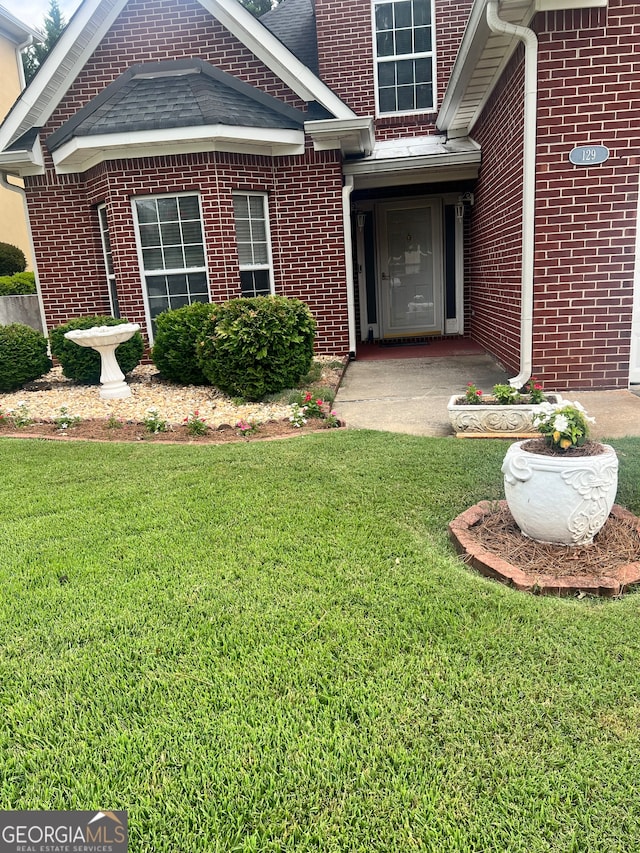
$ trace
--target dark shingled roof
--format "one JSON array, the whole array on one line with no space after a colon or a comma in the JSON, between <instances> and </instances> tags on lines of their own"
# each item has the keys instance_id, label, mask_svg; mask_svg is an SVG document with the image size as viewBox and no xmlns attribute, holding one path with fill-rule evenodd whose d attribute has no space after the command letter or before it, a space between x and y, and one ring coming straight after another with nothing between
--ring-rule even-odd
<instances>
[{"instance_id":1,"label":"dark shingled roof","mask_svg":"<svg viewBox=\"0 0 640 853\"><path fill-rule=\"evenodd\" d=\"M260 22L266 27L305 65L317 75L318 71L318 57L316 25L314 0L284 0L278 6L260 17Z\"/></svg>"},{"instance_id":2,"label":"dark shingled roof","mask_svg":"<svg viewBox=\"0 0 640 853\"><path fill-rule=\"evenodd\" d=\"M58 130L49 137L47 144L51 152L73 137L221 124L235 126L301 130L306 117L303 113L254 88L232 76L198 59L190 59L146 64L133 67L123 74Z\"/></svg>"}]
</instances>

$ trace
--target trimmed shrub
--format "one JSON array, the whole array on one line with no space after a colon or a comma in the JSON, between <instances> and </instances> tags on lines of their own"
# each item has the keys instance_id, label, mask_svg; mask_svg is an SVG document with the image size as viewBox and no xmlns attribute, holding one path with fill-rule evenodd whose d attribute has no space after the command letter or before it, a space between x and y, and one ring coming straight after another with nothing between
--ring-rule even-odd
<instances>
[{"instance_id":1,"label":"trimmed shrub","mask_svg":"<svg viewBox=\"0 0 640 853\"><path fill-rule=\"evenodd\" d=\"M160 313L156 318L156 327L155 340L151 356L154 363L165 378L184 385L198 385L209 384L209 380L203 373L197 360L196 347L198 340L205 336L212 316L216 313L218 306L212 303L195 302L189 305Z\"/></svg>"},{"instance_id":2,"label":"trimmed shrub","mask_svg":"<svg viewBox=\"0 0 640 853\"><path fill-rule=\"evenodd\" d=\"M18 389L26 383L39 378L50 370L52 366L52 362L47 353L47 340L42 333L26 325L16 323L0 327L0 392L7 393Z\"/></svg>"},{"instance_id":3,"label":"trimmed shrub","mask_svg":"<svg viewBox=\"0 0 640 853\"><path fill-rule=\"evenodd\" d=\"M303 301L277 296L234 299L221 305L211 319L208 332L197 344L198 358L202 371L211 383L230 396L238 396L253 401L262 399L266 394L273 393L292 387L308 372L312 362L316 323Z\"/></svg>"},{"instance_id":4,"label":"trimmed shrub","mask_svg":"<svg viewBox=\"0 0 640 853\"><path fill-rule=\"evenodd\" d=\"M20 248L11 244L0 242L0 276L11 275L24 271L26 267L26 259L24 254Z\"/></svg>"},{"instance_id":5,"label":"trimmed shrub","mask_svg":"<svg viewBox=\"0 0 640 853\"><path fill-rule=\"evenodd\" d=\"M128 320L99 315L76 318L51 330L49 336L52 355L59 360L65 376L79 383L88 384L99 384L101 369L101 357L97 351L89 347L83 347L64 337L65 332L80 329L87 329L97 326L111 326L125 324ZM144 351L144 343L140 332L136 332L131 339L119 345L115 354L120 368L124 374L131 372L139 363Z\"/></svg>"},{"instance_id":6,"label":"trimmed shrub","mask_svg":"<svg viewBox=\"0 0 640 853\"><path fill-rule=\"evenodd\" d=\"M32 272L20 272L12 275L6 275L0 276L0 296L21 295L31 295L36 293L35 274Z\"/></svg>"}]
</instances>

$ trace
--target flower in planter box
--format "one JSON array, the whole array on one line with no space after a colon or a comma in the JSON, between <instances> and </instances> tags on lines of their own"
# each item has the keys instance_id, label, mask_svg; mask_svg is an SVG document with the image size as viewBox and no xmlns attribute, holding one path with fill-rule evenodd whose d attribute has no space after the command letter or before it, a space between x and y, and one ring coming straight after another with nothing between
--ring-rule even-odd
<instances>
[{"instance_id":1,"label":"flower in planter box","mask_svg":"<svg viewBox=\"0 0 640 853\"><path fill-rule=\"evenodd\" d=\"M468 382L464 397L466 402L470 404L477 404L482 402L481 398L483 393L482 390L478 389L472 382Z\"/></svg>"}]
</instances>

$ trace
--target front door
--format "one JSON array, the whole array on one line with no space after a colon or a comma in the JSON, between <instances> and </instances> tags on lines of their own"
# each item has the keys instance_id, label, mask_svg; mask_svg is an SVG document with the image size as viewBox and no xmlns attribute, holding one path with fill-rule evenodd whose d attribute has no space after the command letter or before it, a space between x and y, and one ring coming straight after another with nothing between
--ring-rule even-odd
<instances>
[{"instance_id":1,"label":"front door","mask_svg":"<svg viewBox=\"0 0 640 853\"><path fill-rule=\"evenodd\" d=\"M379 262L380 279L379 286L383 338L408 337L443 333L442 308L441 210L440 201L416 200L384 204L379 206L378 212L380 257Z\"/></svg>"}]
</instances>

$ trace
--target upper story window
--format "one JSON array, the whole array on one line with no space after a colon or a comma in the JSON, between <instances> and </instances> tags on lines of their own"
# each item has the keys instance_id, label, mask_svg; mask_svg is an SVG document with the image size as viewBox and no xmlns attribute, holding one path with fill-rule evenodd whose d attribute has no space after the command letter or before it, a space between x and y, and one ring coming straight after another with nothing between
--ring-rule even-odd
<instances>
[{"instance_id":1,"label":"upper story window","mask_svg":"<svg viewBox=\"0 0 640 853\"><path fill-rule=\"evenodd\" d=\"M376 73L376 88L379 115L431 111L434 107L434 65L432 0L373 0L375 35Z\"/></svg>"},{"instance_id":2,"label":"upper story window","mask_svg":"<svg viewBox=\"0 0 640 853\"><path fill-rule=\"evenodd\" d=\"M152 329L156 316L163 311L177 308L196 302L209 302L204 241L199 199L198 194L181 194L170 196L158 196L134 199L134 206L138 244L146 288L146 298Z\"/></svg>"},{"instance_id":3,"label":"upper story window","mask_svg":"<svg viewBox=\"0 0 640 853\"><path fill-rule=\"evenodd\" d=\"M234 193L233 198L235 224L242 295L246 297L265 296L273 293L273 280L267 202L267 195L260 193Z\"/></svg>"}]
</instances>

